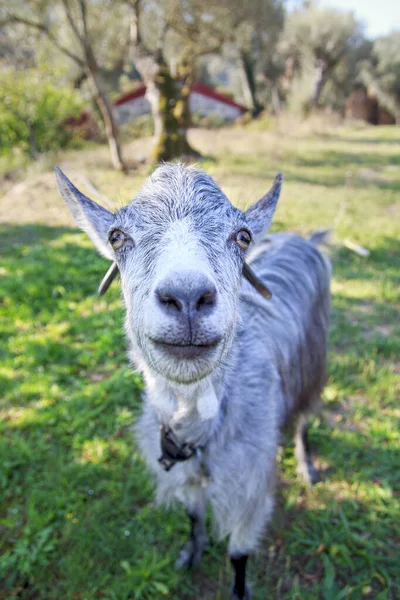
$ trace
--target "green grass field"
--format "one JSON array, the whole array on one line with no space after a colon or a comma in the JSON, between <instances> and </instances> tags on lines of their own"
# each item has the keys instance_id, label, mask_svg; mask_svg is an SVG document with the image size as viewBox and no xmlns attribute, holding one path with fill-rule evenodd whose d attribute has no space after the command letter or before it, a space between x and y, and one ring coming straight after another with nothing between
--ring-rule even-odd
<instances>
[{"instance_id":1,"label":"green grass field","mask_svg":"<svg viewBox=\"0 0 400 600\"><path fill-rule=\"evenodd\" d=\"M227 599L230 587L230 569L224 543L213 542L198 572L176 572L173 562L190 529L183 510L178 506L168 511L153 505L153 486L135 444L131 427L140 411L141 378L129 368L122 326L123 312L117 284L102 300L94 294L106 267L85 236L73 228L56 190L52 173L31 169L24 183L1 182L5 195L0 204L0 600L30 600ZM296 479L293 449L288 438L280 454L277 505L270 528L249 567L255 600L307 598L329 600L372 598L380 600L400 598L400 559L399 555L400 489L400 132L399 128L331 128L320 132L300 127L264 131L250 127L211 131L192 131L192 140L208 158L203 164L237 205L246 206L267 190L276 171L283 170L285 182L273 229L291 229L306 235L318 227L335 226L330 251L334 266L332 323L328 383L321 412L312 421L311 438L322 480L309 491ZM79 171L121 206L137 190L149 167L124 177L109 170L105 149L91 148L58 156L58 162L75 182ZM343 246L346 238L369 249L370 257L361 257ZM140 154L143 146L137 142L125 151Z\"/></svg>"}]
</instances>

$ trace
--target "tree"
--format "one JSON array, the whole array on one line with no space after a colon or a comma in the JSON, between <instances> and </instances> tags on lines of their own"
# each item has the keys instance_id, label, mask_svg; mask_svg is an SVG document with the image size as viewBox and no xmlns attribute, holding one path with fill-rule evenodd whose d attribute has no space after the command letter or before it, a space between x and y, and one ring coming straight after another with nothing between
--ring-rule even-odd
<instances>
[{"instance_id":1,"label":"tree","mask_svg":"<svg viewBox=\"0 0 400 600\"><path fill-rule=\"evenodd\" d=\"M196 63L201 57L220 51L225 39L224 27L228 10L212 0L162 0L158 2L154 0L121 0L131 11L131 45L132 59L146 86L155 126L156 143L152 155L153 161L170 160L176 157L198 156L198 152L191 147L187 139L187 132L190 122L189 97Z\"/></svg>"},{"instance_id":2,"label":"tree","mask_svg":"<svg viewBox=\"0 0 400 600\"><path fill-rule=\"evenodd\" d=\"M107 9L113 6L113 11L117 10L112 3L106 0L93 2L89 0L32 0L28 3L16 0L13 4L2 0L0 16L0 25L11 27L16 26L35 31L49 40L54 47L76 65L80 71L84 71L90 84L92 93L103 120L111 155L112 165L119 170L125 170L118 138L118 128L113 114L112 106L101 77L100 57L104 60L104 51L108 52L112 45L104 43L107 38L107 27L109 22ZM118 37L114 43L118 43Z\"/></svg>"},{"instance_id":3,"label":"tree","mask_svg":"<svg viewBox=\"0 0 400 600\"><path fill-rule=\"evenodd\" d=\"M307 100L308 107L312 108L318 105L325 86L332 76L334 71L349 52L363 41L362 26L355 18L353 14L328 8L321 9L312 4L303 8L295 10L288 15L280 44L280 51L286 58L286 63L295 65L291 74L304 73L308 70L310 74L309 81L310 88Z\"/></svg>"},{"instance_id":4,"label":"tree","mask_svg":"<svg viewBox=\"0 0 400 600\"><path fill-rule=\"evenodd\" d=\"M230 11L230 27L232 43L237 52L239 62L243 71L247 98L252 107L253 116L257 116L263 107L258 95L259 81L266 81L265 72L272 74L272 70L268 68L271 61L271 57L275 55L275 49L284 21L284 8L282 0L253 0L244 3L238 0L229 3ZM269 82L272 88L275 83L271 78Z\"/></svg>"},{"instance_id":5,"label":"tree","mask_svg":"<svg viewBox=\"0 0 400 600\"><path fill-rule=\"evenodd\" d=\"M346 102L350 95L352 90L363 85L362 70L365 63L370 61L372 52L373 43L366 39L361 39L359 44L355 45L349 49L334 69L321 94L320 101L320 105L327 106L344 113Z\"/></svg>"},{"instance_id":6,"label":"tree","mask_svg":"<svg viewBox=\"0 0 400 600\"><path fill-rule=\"evenodd\" d=\"M370 92L376 96L380 104L393 114L396 124L400 124L400 31L394 31L386 36L378 38L374 43L372 53L372 59L364 64L362 74L363 80Z\"/></svg>"}]
</instances>

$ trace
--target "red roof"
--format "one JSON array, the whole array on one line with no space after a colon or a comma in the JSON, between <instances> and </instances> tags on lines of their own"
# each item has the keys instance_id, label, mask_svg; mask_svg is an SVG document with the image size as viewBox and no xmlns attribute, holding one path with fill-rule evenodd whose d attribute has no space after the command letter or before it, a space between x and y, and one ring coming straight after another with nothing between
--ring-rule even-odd
<instances>
[{"instance_id":1,"label":"red roof","mask_svg":"<svg viewBox=\"0 0 400 600\"><path fill-rule=\"evenodd\" d=\"M237 108L242 112L246 112L248 108L236 102L229 96L218 92L213 88L203 83L198 82L192 87L192 91L199 94L213 99L220 102ZM114 103L114 106L120 106L128 102L130 102L144 96L146 92L146 86L142 84L140 87L119 97Z\"/></svg>"},{"instance_id":2,"label":"red roof","mask_svg":"<svg viewBox=\"0 0 400 600\"><path fill-rule=\"evenodd\" d=\"M113 102L114 106L119 106L136 99L145 95L146 91L146 86L142 84L140 86L134 90L124 94L117 99L117 100Z\"/></svg>"},{"instance_id":3,"label":"red roof","mask_svg":"<svg viewBox=\"0 0 400 600\"><path fill-rule=\"evenodd\" d=\"M244 112L248 111L248 108L236 102L229 96L218 92L213 88L203 83L198 82L193 86L192 91L205 96L216 100L220 102L237 108Z\"/></svg>"}]
</instances>

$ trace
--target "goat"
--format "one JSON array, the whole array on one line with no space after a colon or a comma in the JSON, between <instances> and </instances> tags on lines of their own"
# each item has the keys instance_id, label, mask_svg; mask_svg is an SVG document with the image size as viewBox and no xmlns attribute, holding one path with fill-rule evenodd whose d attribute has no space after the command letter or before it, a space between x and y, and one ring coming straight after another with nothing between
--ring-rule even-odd
<instances>
[{"instance_id":1,"label":"goat","mask_svg":"<svg viewBox=\"0 0 400 600\"><path fill-rule=\"evenodd\" d=\"M219 537L229 537L228 550L234 572L232 597L241 600L251 598L246 576L247 555L255 549L273 510L275 467L281 430L293 419L295 423L296 454L300 472L310 484L315 478L307 441L307 417L317 402L325 382L326 355L330 298L330 265L313 242L293 234L279 233L266 236L280 193L282 179L279 175L270 191L244 213L233 206L210 176L200 170L178 164L165 164L156 169L131 203L113 214L80 193L60 170L56 170L59 188L78 225L87 233L103 256L114 261L106 288L118 268L126 310L125 326L133 363L144 375L146 390L143 412L135 428L140 449L157 481L157 500L168 504L177 498L184 504L191 522L191 536L178 557L177 566L193 566L199 563L207 542L204 514L210 502ZM271 301L258 294L268 282L273 294ZM260 278L252 277L254 268Z\"/></svg>"}]
</instances>

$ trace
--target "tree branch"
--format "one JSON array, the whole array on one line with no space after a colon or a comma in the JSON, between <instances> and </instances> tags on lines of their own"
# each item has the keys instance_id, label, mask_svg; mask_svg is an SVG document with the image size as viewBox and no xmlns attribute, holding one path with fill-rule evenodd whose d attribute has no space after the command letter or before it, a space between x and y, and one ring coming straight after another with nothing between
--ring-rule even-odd
<instances>
[{"instance_id":1,"label":"tree branch","mask_svg":"<svg viewBox=\"0 0 400 600\"><path fill-rule=\"evenodd\" d=\"M59 43L58 39L53 35L48 27L43 23L38 23L29 19L16 15L10 15L5 19L0 22L0 26L6 26L13 23L21 24L31 28L33 28L45 34L48 38L60 51L66 55L80 66L83 67L85 64L83 60L77 55L72 52L66 47Z\"/></svg>"},{"instance_id":2,"label":"tree branch","mask_svg":"<svg viewBox=\"0 0 400 600\"><path fill-rule=\"evenodd\" d=\"M81 34L77 26L74 21L68 2L68 0L61 0L64 7L65 13L68 21L73 32L80 43L84 45L84 39Z\"/></svg>"},{"instance_id":3,"label":"tree branch","mask_svg":"<svg viewBox=\"0 0 400 600\"><path fill-rule=\"evenodd\" d=\"M213 54L219 51L224 43L224 40L222 36L221 37L214 45L199 51L199 52L195 53L195 58L199 58L209 54Z\"/></svg>"},{"instance_id":4,"label":"tree branch","mask_svg":"<svg viewBox=\"0 0 400 600\"><path fill-rule=\"evenodd\" d=\"M81 13L83 28L85 40L87 43L89 39L89 35L87 21L87 6L85 0L79 0L79 4Z\"/></svg>"},{"instance_id":5,"label":"tree branch","mask_svg":"<svg viewBox=\"0 0 400 600\"><path fill-rule=\"evenodd\" d=\"M142 39L140 29L140 0L130 0L132 1L127 0L127 4L133 9L133 15L134 15L132 24L131 29L131 39L136 47L142 46Z\"/></svg>"}]
</instances>

